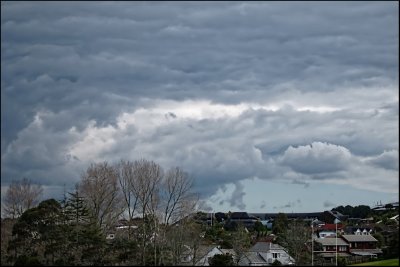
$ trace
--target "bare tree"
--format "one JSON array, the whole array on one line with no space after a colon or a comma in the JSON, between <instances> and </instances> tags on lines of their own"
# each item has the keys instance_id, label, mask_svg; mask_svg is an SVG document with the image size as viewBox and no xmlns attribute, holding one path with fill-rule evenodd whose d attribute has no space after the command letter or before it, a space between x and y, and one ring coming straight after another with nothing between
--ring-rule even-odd
<instances>
[{"instance_id":1,"label":"bare tree","mask_svg":"<svg viewBox=\"0 0 400 267\"><path fill-rule=\"evenodd\" d=\"M87 206L92 213L93 217L97 218L99 226L104 230L113 225L117 220L119 216L123 213L122 196L118 186L118 174L116 168L110 165L106 162L102 162L104 163L92 164L82 176L82 180L79 186L82 195L86 201Z\"/></svg>"},{"instance_id":2,"label":"bare tree","mask_svg":"<svg viewBox=\"0 0 400 267\"><path fill-rule=\"evenodd\" d=\"M172 220L172 222L180 219L186 215L185 213L187 206L191 201L194 197L191 191L193 183L192 179L189 178L188 174L178 167L176 167L169 170L166 174L163 181L163 189L162 194L164 202L164 212L163 210L164 223L168 225ZM194 208L194 203L192 202ZM191 212L194 210L192 208Z\"/></svg>"},{"instance_id":3,"label":"bare tree","mask_svg":"<svg viewBox=\"0 0 400 267\"><path fill-rule=\"evenodd\" d=\"M5 215L14 218L21 216L23 212L37 205L43 192L42 186L37 184L32 184L30 179L24 178L19 181L12 181L6 193L4 200L4 207Z\"/></svg>"},{"instance_id":4,"label":"bare tree","mask_svg":"<svg viewBox=\"0 0 400 267\"><path fill-rule=\"evenodd\" d=\"M131 232L131 224L137 207L138 201L137 192L138 194L137 183L135 173L135 168L133 162L121 160L121 162L117 165L118 173L118 177L119 183L127 212L128 212L129 221L128 224L129 228L128 233L128 237L130 240Z\"/></svg>"},{"instance_id":5,"label":"bare tree","mask_svg":"<svg viewBox=\"0 0 400 267\"><path fill-rule=\"evenodd\" d=\"M293 257L295 261L296 265L301 265L305 264L305 265L309 264L311 258L311 254L307 248L307 244L310 240L311 230L306 223L300 220L295 220L290 222L286 231L282 235L282 237L279 242L282 246L288 250L289 255Z\"/></svg>"},{"instance_id":6,"label":"bare tree","mask_svg":"<svg viewBox=\"0 0 400 267\"><path fill-rule=\"evenodd\" d=\"M236 231L232 234L231 235L231 243L236 256L234 260L236 265L238 265L240 260L244 255L250 245L250 238L249 234L247 230L243 225L242 223L238 223L236 229Z\"/></svg>"},{"instance_id":7,"label":"bare tree","mask_svg":"<svg viewBox=\"0 0 400 267\"><path fill-rule=\"evenodd\" d=\"M134 194L137 198L137 202L138 208L142 215L143 223L141 226L141 254L142 264L146 265L146 251L147 243L152 234L154 243L157 234L156 231L156 221L156 212L159 205L159 188L163 173L161 166L152 161L142 159L133 163L134 184L132 184L132 187ZM147 231L148 227L150 231Z\"/></svg>"}]
</instances>

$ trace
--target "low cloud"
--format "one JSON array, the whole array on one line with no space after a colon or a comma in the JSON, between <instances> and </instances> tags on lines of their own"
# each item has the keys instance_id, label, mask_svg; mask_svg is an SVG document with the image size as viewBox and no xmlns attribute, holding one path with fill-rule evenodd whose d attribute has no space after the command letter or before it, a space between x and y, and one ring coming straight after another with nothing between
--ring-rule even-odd
<instances>
[{"instance_id":1,"label":"low cloud","mask_svg":"<svg viewBox=\"0 0 400 267\"><path fill-rule=\"evenodd\" d=\"M347 169L351 155L348 149L344 148L344 147L326 143L318 142L314 142L309 145L294 147L290 146L284 153L281 159L282 164L289 166L295 171L306 174L330 173Z\"/></svg>"}]
</instances>

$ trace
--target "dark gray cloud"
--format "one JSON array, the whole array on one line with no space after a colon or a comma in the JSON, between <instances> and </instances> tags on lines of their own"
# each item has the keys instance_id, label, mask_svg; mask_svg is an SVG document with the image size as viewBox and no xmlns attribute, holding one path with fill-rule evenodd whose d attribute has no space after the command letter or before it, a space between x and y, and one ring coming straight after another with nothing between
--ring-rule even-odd
<instances>
[{"instance_id":1,"label":"dark gray cloud","mask_svg":"<svg viewBox=\"0 0 400 267\"><path fill-rule=\"evenodd\" d=\"M204 3L154 2L2 2L1 30L1 122L2 186L24 175L51 187L75 183L89 163L101 160L117 161L121 158L134 160L143 157L155 160L166 168L179 165L191 173L202 196L209 196L227 184L235 184L232 198L225 201L239 208L246 205L243 199L246 194L240 181L249 178L283 180L306 185L314 180L346 183L356 187L363 183L369 189L384 191L392 187L398 174L398 28L397 2L265 3L237 2ZM372 186L378 174L381 182L379 186Z\"/></svg>"},{"instance_id":2,"label":"dark gray cloud","mask_svg":"<svg viewBox=\"0 0 400 267\"><path fill-rule=\"evenodd\" d=\"M387 169L392 169L398 171L399 167L399 160L398 162L399 156L399 151L397 150L391 150L389 151L385 151L381 154L373 158L367 160L367 162L371 163L379 167Z\"/></svg>"}]
</instances>

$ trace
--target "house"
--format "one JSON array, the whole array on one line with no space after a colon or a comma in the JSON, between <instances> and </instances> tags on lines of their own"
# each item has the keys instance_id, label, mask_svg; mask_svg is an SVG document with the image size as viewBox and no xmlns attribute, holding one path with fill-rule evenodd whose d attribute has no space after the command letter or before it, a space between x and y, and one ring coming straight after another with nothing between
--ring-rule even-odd
<instances>
[{"instance_id":1,"label":"house","mask_svg":"<svg viewBox=\"0 0 400 267\"><path fill-rule=\"evenodd\" d=\"M214 245L210 245L212 246L200 246L198 250L196 252L196 258L199 260L196 260L195 265L196 266L209 266L209 259L218 254L223 254L225 253L221 251L220 248Z\"/></svg>"},{"instance_id":2,"label":"house","mask_svg":"<svg viewBox=\"0 0 400 267\"><path fill-rule=\"evenodd\" d=\"M239 265L246 266L267 266L272 264L276 260L280 261L282 265L294 265L295 261L287 252L282 246L269 242L257 242L254 246L249 249L242 257L239 262Z\"/></svg>"},{"instance_id":3,"label":"house","mask_svg":"<svg viewBox=\"0 0 400 267\"><path fill-rule=\"evenodd\" d=\"M339 223L337 224L322 224L315 228L314 227L314 232L317 233L318 237L320 238L331 237L335 237L336 235L336 231L337 229L338 233L342 233L343 229L343 225Z\"/></svg>"},{"instance_id":4,"label":"house","mask_svg":"<svg viewBox=\"0 0 400 267\"><path fill-rule=\"evenodd\" d=\"M327 237L325 238L315 238L314 241L315 242L314 249L314 254L316 254L322 257L326 263L333 263L335 257L337 252L338 257L350 257L351 255L349 251L349 244L341 238L339 237L337 238Z\"/></svg>"},{"instance_id":5,"label":"house","mask_svg":"<svg viewBox=\"0 0 400 267\"><path fill-rule=\"evenodd\" d=\"M354 227L350 226L351 227L346 227L345 230L346 234L355 235L369 235L373 233L373 229L371 227L367 227L355 226Z\"/></svg>"},{"instance_id":6,"label":"house","mask_svg":"<svg viewBox=\"0 0 400 267\"><path fill-rule=\"evenodd\" d=\"M272 265L267 262L267 259L262 256L261 253L257 252L246 252L241 258L238 265L241 266L267 266Z\"/></svg>"},{"instance_id":7,"label":"house","mask_svg":"<svg viewBox=\"0 0 400 267\"><path fill-rule=\"evenodd\" d=\"M193 265L193 261L195 262L194 266L209 266L209 259L216 255L221 254L226 254L226 253L230 254L232 252L229 250L223 250L218 247L220 246L212 245L202 245L194 251L190 247L185 245L185 250L182 254L181 263L180 265L188 266L189 265Z\"/></svg>"},{"instance_id":8,"label":"house","mask_svg":"<svg viewBox=\"0 0 400 267\"><path fill-rule=\"evenodd\" d=\"M313 227L317 228L323 226L325 223L322 221L317 219L313 219L311 222Z\"/></svg>"},{"instance_id":9,"label":"house","mask_svg":"<svg viewBox=\"0 0 400 267\"><path fill-rule=\"evenodd\" d=\"M244 225L247 228L253 228L255 224L256 220L257 221L259 220L254 216L249 216L247 212L233 212L228 219L226 226L231 226L232 224L236 224L240 223Z\"/></svg>"},{"instance_id":10,"label":"house","mask_svg":"<svg viewBox=\"0 0 400 267\"><path fill-rule=\"evenodd\" d=\"M347 242L349 245L349 252L354 255L368 256L375 257L379 254L382 253L382 249L377 248L377 245L378 241L371 235L342 235L343 240Z\"/></svg>"}]
</instances>

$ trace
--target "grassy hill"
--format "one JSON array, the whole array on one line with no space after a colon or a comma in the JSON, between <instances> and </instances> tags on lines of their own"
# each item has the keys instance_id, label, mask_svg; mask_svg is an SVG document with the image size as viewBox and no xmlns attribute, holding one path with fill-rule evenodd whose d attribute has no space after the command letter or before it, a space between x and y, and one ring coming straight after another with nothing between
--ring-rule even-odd
<instances>
[{"instance_id":1,"label":"grassy hill","mask_svg":"<svg viewBox=\"0 0 400 267\"><path fill-rule=\"evenodd\" d=\"M391 259L387 260L375 261L365 263L350 265L351 266L399 266L399 258L395 259Z\"/></svg>"}]
</instances>

